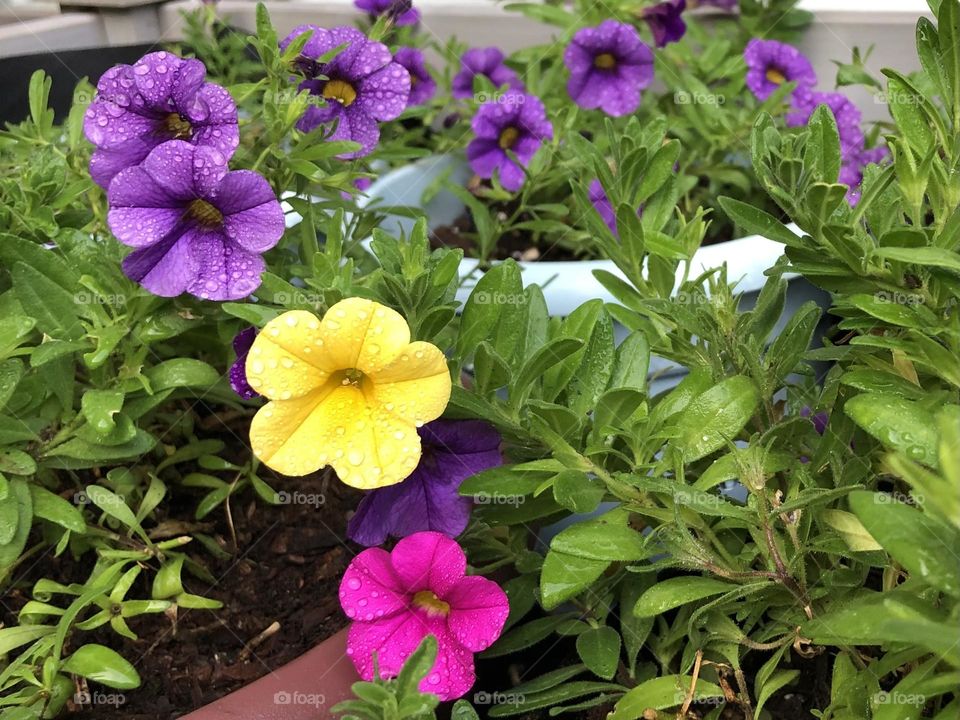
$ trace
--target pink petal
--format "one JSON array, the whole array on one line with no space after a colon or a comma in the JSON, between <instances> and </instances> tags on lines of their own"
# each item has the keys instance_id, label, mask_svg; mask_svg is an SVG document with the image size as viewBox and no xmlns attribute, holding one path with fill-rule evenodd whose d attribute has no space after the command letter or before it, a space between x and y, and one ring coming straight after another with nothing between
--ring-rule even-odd
<instances>
[{"instance_id":1,"label":"pink petal","mask_svg":"<svg viewBox=\"0 0 960 720\"><path fill-rule=\"evenodd\" d=\"M431 633L437 637L438 645L437 659L430 671L418 686L421 691L436 694L443 701L454 700L466 694L475 683L476 678L472 653L457 642L451 634L442 627L442 619L436 619L430 623Z\"/></svg>"},{"instance_id":2,"label":"pink petal","mask_svg":"<svg viewBox=\"0 0 960 720\"><path fill-rule=\"evenodd\" d=\"M464 577L444 598L451 608L447 619L449 631L459 644L471 651L478 652L487 648L499 637L509 612L508 598L503 590L494 582L479 576Z\"/></svg>"},{"instance_id":3,"label":"pink petal","mask_svg":"<svg viewBox=\"0 0 960 720\"><path fill-rule=\"evenodd\" d=\"M343 576L339 591L340 602L347 616L359 620L373 620L390 617L407 608L407 596L393 570L389 553L379 548L371 548L362 552L353 559Z\"/></svg>"},{"instance_id":4,"label":"pink petal","mask_svg":"<svg viewBox=\"0 0 960 720\"><path fill-rule=\"evenodd\" d=\"M460 546L453 540L440 533L428 531L411 535L399 541L391 554L391 563L396 574L408 593L415 593L421 590L430 590L442 599L464 576L466 565L466 557Z\"/></svg>"},{"instance_id":5,"label":"pink petal","mask_svg":"<svg viewBox=\"0 0 960 720\"><path fill-rule=\"evenodd\" d=\"M376 653L379 671L383 677L394 677L399 674L404 662L429 632L430 627L425 618L414 612L405 612L371 622L354 622L350 628L347 641L347 652L361 677L365 680L372 680L374 676L374 653Z\"/></svg>"}]
</instances>

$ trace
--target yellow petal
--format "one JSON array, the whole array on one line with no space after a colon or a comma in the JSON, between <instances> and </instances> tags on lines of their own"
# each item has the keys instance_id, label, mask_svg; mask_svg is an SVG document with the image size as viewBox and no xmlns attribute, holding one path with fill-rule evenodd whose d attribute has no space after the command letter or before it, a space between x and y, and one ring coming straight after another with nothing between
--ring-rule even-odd
<instances>
[{"instance_id":1,"label":"yellow petal","mask_svg":"<svg viewBox=\"0 0 960 720\"><path fill-rule=\"evenodd\" d=\"M371 489L397 483L409 476L419 463L421 451L419 437L413 424L391 414L375 403L356 385L335 385L331 383L306 396L292 401L271 402L258 412L251 425L251 443L256 456L269 467L283 474L297 476L308 474L330 464L344 483L363 489Z\"/></svg>"},{"instance_id":2,"label":"yellow petal","mask_svg":"<svg viewBox=\"0 0 960 720\"><path fill-rule=\"evenodd\" d=\"M253 389L271 400L289 400L301 397L319 388L327 381L330 371L334 369L325 358L324 345L319 320L312 314L306 311L289 311L270 321L257 336L251 348L246 363L247 379Z\"/></svg>"},{"instance_id":3,"label":"yellow petal","mask_svg":"<svg viewBox=\"0 0 960 720\"><path fill-rule=\"evenodd\" d=\"M449 401L452 383L446 360L442 352L434 345L424 342L415 342L406 346L394 361L376 373L369 376L373 382L376 401L387 411L406 421L421 424L434 420L442 414Z\"/></svg>"},{"instance_id":4,"label":"yellow petal","mask_svg":"<svg viewBox=\"0 0 960 720\"><path fill-rule=\"evenodd\" d=\"M339 369L355 368L366 374L373 373L392 361L409 342L410 338L409 328L404 318L394 310L373 301L361 298L347 298L333 305L324 316L321 325L328 360Z\"/></svg>"}]
</instances>

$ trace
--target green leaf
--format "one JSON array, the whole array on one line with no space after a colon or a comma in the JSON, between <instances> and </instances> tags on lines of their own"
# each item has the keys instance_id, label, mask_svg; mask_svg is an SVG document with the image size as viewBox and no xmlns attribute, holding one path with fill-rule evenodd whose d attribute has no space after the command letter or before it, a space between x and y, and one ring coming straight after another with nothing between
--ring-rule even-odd
<instances>
[{"instance_id":1,"label":"green leaf","mask_svg":"<svg viewBox=\"0 0 960 720\"><path fill-rule=\"evenodd\" d=\"M0 581L4 580L10 569L18 562L25 547L31 529L33 513L31 494L27 482L18 478L9 479L8 497L0 503L0 536L5 541L0 544Z\"/></svg>"},{"instance_id":2,"label":"green leaf","mask_svg":"<svg viewBox=\"0 0 960 720\"><path fill-rule=\"evenodd\" d=\"M560 337L548 342L540 348L526 361L511 388L511 399L524 397L532 384L538 379L542 377L546 371L564 360L582 348L584 344L582 340L565 337ZM518 399L515 404L520 404Z\"/></svg>"},{"instance_id":3,"label":"green leaf","mask_svg":"<svg viewBox=\"0 0 960 720\"><path fill-rule=\"evenodd\" d=\"M61 666L62 671L75 674L109 687L117 689L132 689L140 686L140 677L134 667L114 650L98 644L87 644L78 648Z\"/></svg>"},{"instance_id":4,"label":"green leaf","mask_svg":"<svg viewBox=\"0 0 960 720\"><path fill-rule=\"evenodd\" d=\"M867 530L891 556L914 576L954 597L960 597L960 564L956 561L960 554L960 535L954 530L935 521L920 510L898 502L886 494L858 491L850 494L850 505Z\"/></svg>"},{"instance_id":5,"label":"green leaf","mask_svg":"<svg viewBox=\"0 0 960 720\"><path fill-rule=\"evenodd\" d=\"M873 537L854 514L836 509L828 509L821 512L825 523L838 532L852 551L861 552L881 550L881 546Z\"/></svg>"},{"instance_id":6,"label":"green leaf","mask_svg":"<svg viewBox=\"0 0 960 720\"><path fill-rule=\"evenodd\" d=\"M613 712L608 715L607 720L639 720L644 717L644 712L649 709L660 710L676 707L682 705L691 686L691 678L684 675L668 675L649 680L632 689L617 702ZM723 697L722 688L698 678L694 692L694 699L702 701Z\"/></svg>"},{"instance_id":7,"label":"green leaf","mask_svg":"<svg viewBox=\"0 0 960 720\"><path fill-rule=\"evenodd\" d=\"M73 505L63 498L35 484L31 484L30 489L32 497L34 515L38 517L55 523L75 533L82 534L86 533L86 523L81 512Z\"/></svg>"},{"instance_id":8,"label":"green leaf","mask_svg":"<svg viewBox=\"0 0 960 720\"><path fill-rule=\"evenodd\" d=\"M872 256L899 262L930 267L948 269L960 273L960 254L946 249L932 246L924 247L881 247L874 250Z\"/></svg>"},{"instance_id":9,"label":"green leaf","mask_svg":"<svg viewBox=\"0 0 960 720\"><path fill-rule=\"evenodd\" d=\"M933 467L938 466L938 433L933 415L919 405L894 394L880 393L863 393L848 400L844 406L845 413L861 428L887 447L901 451L912 459Z\"/></svg>"},{"instance_id":10,"label":"green leaf","mask_svg":"<svg viewBox=\"0 0 960 720\"><path fill-rule=\"evenodd\" d=\"M767 213L751 205L729 197L720 197L719 202L722 208L735 223L749 233L780 242L788 246L800 246L799 237L785 225Z\"/></svg>"},{"instance_id":11,"label":"green leaf","mask_svg":"<svg viewBox=\"0 0 960 720\"><path fill-rule=\"evenodd\" d=\"M634 561L644 559L650 556L651 552L645 545L643 535L627 526L597 521L588 521L575 524L565 529L552 539L550 546L551 550L579 557L603 561Z\"/></svg>"},{"instance_id":12,"label":"green leaf","mask_svg":"<svg viewBox=\"0 0 960 720\"><path fill-rule=\"evenodd\" d=\"M208 388L216 384L221 379L221 374L209 364L199 360L187 358L176 358L161 363L147 370L144 374L149 381L154 393L167 389L184 387L197 388Z\"/></svg>"},{"instance_id":13,"label":"green leaf","mask_svg":"<svg viewBox=\"0 0 960 720\"><path fill-rule=\"evenodd\" d=\"M840 140L835 118L832 111L825 105L821 104L814 111L808 122L808 135L804 155L804 168L813 171L820 180L827 183L835 183L838 177L841 163Z\"/></svg>"},{"instance_id":14,"label":"green leaf","mask_svg":"<svg viewBox=\"0 0 960 720\"><path fill-rule=\"evenodd\" d=\"M556 629L570 618L570 614L553 615L537 619L517 627L504 634L487 650L482 653L482 657L487 658L499 657L512 654L518 651L532 646L550 636Z\"/></svg>"},{"instance_id":15,"label":"green leaf","mask_svg":"<svg viewBox=\"0 0 960 720\"><path fill-rule=\"evenodd\" d=\"M694 399L675 423L676 436L671 442L681 453L683 461L688 463L699 459L733 441L753 415L760 402L758 390L751 380L743 376L734 376L724 380Z\"/></svg>"},{"instance_id":16,"label":"green leaf","mask_svg":"<svg viewBox=\"0 0 960 720\"><path fill-rule=\"evenodd\" d=\"M578 636L576 642L576 649L582 661L593 673L602 678L608 680L612 679L618 667L621 644L620 634L614 629L606 625L595 628L591 628Z\"/></svg>"},{"instance_id":17,"label":"green leaf","mask_svg":"<svg viewBox=\"0 0 960 720\"><path fill-rule=\"evenodd\" d=\"M136 532L148 545L152 544L137 520L133 511L122 497L110 490L99 485L88 485L85 490L87 498L102 511L107 515L117 520L125 526Z\"/></svg>"},{"instance_id":18,"label":"green leaf","mask_svg":"<svg viewBox=\"0 0 960 720\"><path fill-rule=\"evenodd\" d=\"M17 475L28 476L35 474L37 469L36 462L32 456L23 451L11 448L0 449L0 472Z\"/></svg>"},{"instance_id":19,"label":"green leaf","mask_svg":"<svg viewBox=\"0 0 960 720\"><path fill-rule=\"evenodd\" d=\"M124 393L117 390L100 390L90 389L85 392L81 400L81 410L92 428L99 434L105 435L111 432L116 426L114 416L121 410L124 399Z\"/></svg>"},{"instance_id":20,"label":"green leaf","mask_svg":"<svg viewBox=\"0 0 960 720\"><path fill-rule=\"evenodd\" d=\"M23 307L29 308L39 328L52 337L59 339L75 340L80 339L84 331L76 316L76 307L73 296L57 283L30 266L18 261L14 266L11 274L18 299Z\"/></svg>"},{"instance_id":21,"label":"green leaf","mask_svg":"<svg viewBox=\"0 0 960 720\"><path fill-rule=\"evenodd\" d=\"M13 395L23 375L23 364L18 358L11 358L4 361L0 362L0 410L3 410Z\"/></svg>"},{"instance_id":22,"label":"green leaf","mask_svg":"<svg viewBox=\"0 0 960 720\"><path fill-rule=\"evenodd\" d=\"M45 625L20 625L4 628L0 628L0 656L5 656L11 651L17 648L53 633L57 628Z\"/></svg>"},{"instance_id":23,"label":"green leaf","mask_svg":"<svg viewBox=\"0 0 960 720\"><path fill-rule=\"evenodd\" d=\"M575 513L588 513L595 510L605 494L605 486L598 481L592 479L580 470L566 469L557 476L553 485L553 493L557 503Z\"/></svg>"},{"instance_id":24,"label":"green leaf","mask_svg":"<svg viewBox=\"0 0 960 720\"><path fill-rule=\"evenodd\" d=\"M541 602L546 610L551 610L582 592L593 584L606 570L611 565L609 561L591 559L565 553L550 549L545 557L540 576L540 588Z\"/></svg>"},{"instance_id":25,"label":"green leaf","mask_svg":"<svg viewBox=\"0 0 960 720\"><path fill-rule=\"evenodd\" d=\"M676 607L708 597L725 593L735 589L735 585L710 578L686 576L666 579L652 586L641 595L633 609L634 616L643 617L650 617L662 614Z\"/></svg>"}]
</instances>

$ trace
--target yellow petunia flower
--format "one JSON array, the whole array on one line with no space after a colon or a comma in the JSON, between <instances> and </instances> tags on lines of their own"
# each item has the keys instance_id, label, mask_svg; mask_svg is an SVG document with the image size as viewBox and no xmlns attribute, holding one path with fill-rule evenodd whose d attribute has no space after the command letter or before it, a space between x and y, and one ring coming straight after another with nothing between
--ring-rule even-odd
<instances>
[{"instance_id":1,"label":"yellow petunia flower","mask_svg":"<svg viewBox=\"0 0 960 720\"><path fill-rule=\"evenodd\" d=\"M308 311L289 311L270 321L256 337L246 361L247 380L255 390L270 400L254 417L249 434L254 454L267 466L286 475L301 476L330 464L344 483L364 490L396 484L410 475L420 462L421 448L417 427L442 415L451 394L451 378L444 355L436 346L425 342L410 342L410 330L404 318L392 309L367 299L349 298L334 305L321 320Z\"/></svg>"}]
</instances>

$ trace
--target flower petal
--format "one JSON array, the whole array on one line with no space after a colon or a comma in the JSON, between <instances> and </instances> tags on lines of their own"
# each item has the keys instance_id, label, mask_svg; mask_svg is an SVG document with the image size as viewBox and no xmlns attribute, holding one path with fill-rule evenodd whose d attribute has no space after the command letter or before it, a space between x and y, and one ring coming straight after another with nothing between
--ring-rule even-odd
<instances>
[{"instance_id":1,"label":"flower petal","mask_svg":"<svg viewBox=\"0 0 960 720\"><path fill-rule=\"evenodd\" d=\"M394 310L368 299L353 297L338 302L328 310L321 323L321 331L326 355L332 366L338 369L355 368L370 376L396 359L408 345L410 337L409 328L404 318Z\"/></svg>"},{"instance_id":2,"label":"flower petal","mask_svg":"<svg viewBox=\"0 0 960 720\"><path fill-rule=\"evenodd\" d=\"M458 643L442 625L442 620L429 619L428 623L432 632L438 639L438 652L436 661L428 674L424 677L419 686L421 692L436 694L442 701L450 701L462 697L472 688L476 680L475 667L472 653Z\"/></svg>"},{"instance_id":3,"label":"flower petal","mask_svg":"<svg viewBox=\"0 0 960 720\"><path fill-rule=\"evenodd\" d=\"M507 595L495 582L479 576L470 576L462 578L443 598L450 606L450 612L447 619L449 630L460 645L474 652L479 652L487 648L499 637L510 610Z\"/></svg>"},{"instance_id":4,"label":"flower petal","mask_svg":"<svg viewBox=\"0 0 960 720\"><path fill-rule=\"evenodd\" d=\"M393 120L403 112L407 105L411 87L411 76L407 69L398 63L392 62L361 80L358 87L358 99L357 103L366 114L379 121Z\"/></svg>"},{"instance_id":5,"label":"flower petal","mask_svg":"<svg viewBox=\"0 0 960 720\"><path fill-rule=\"evenodd\" d=\"M446 359L441 351L432 344L418 341L407 345L393 361L370 376L374 383L376 399L390 412L413 423L422 424L438 418L443 412L449 401L452 384Z\"/></svg>"},{"instance_id":6,"label":"flower petal","mask_svg":"<svg viewBox=\"0 0 960 720\"><path fill-rule=\"evenodd\" d=\"M283 210L268 182L256 172L245 170L227 172L219 188L216 205L223 215L226 234L247 251L261 253L275 246L283 234L285 226Z\"/></svg>"},{"instance_id":7,"label":"flower petal","mask_svg":"<svg viewBox=\"0 0 960 720\"><path fill-rule=\"evenodd\" d=\"M422 590L429 590L445 601L448 592L456 586L464 577L466 566L466 556L458 543L445 535L435 532L420 532L402 539L397 544L391 554L391 563L402 584L408 592L415 593Z\"/></svg>"},{"instance_id":8,"label":"flower petal","mask_svg":"<svg viewBox=\"0 0 960 720\"><path fill-rule=\"evenodd\" d=\"M155 295L166 297L176 296L184 292L195 277L198 270L192 250L193 234L189 230L182 235L172 234L159 243L134 251L124 259L122 265L125 274Z\"/></svg>"},{"instance_id":9,"label":"flower petal","mask_svg":"<svg viewBox=\"0 0 960 720\"><path fill-rule=\"evenodd\" d=\"M321 387L335 368L325 361L322 349L324 342L319 320L311 313L303 310L287 311L269 322L257 336L249 352L246 367L248 381L257 392L272 400L291 400L303 397Z\"/></svg>"},{"instance_id":10,"label":"flower petal","mask_svg":"<svg viewBox=\"0 0 960 720\"><path fill-rule=\"evenodd\" d=\"M193 126L192 143L200 145L207 145L215 148L230 157L239 144L239 134L236 104L226 89L213 83L206 83L201 88L187 110L188 118Z\"/></svg>"},{"instance_id":11,"label":"flower petal","mask_svg":"<svg viewBox=\"0 0 960 720\"><path fill-rule=\"evenodd\" d=\"M247 252L228 239L220 230L204 232L198 231L191 250L197 260L198 272L188 291L198 297L217 301L236 300L249 296L259 287L265 266L263 258L258 254Z\"/></svg>"},{"instance_id":12,"label":"flower petal","mask_svg":"<svg viewBox=\"0 0 960 720\"><path fill-rule=\"evenodd\" d=\"M371 622L354 622L350 628L347 641L347 652L361 678L370 681L374 676L374 654L376 654L377 665L382 677L396 677L407 659L429 633L432 625L415 613L406 612Z\"/></svg>"},{"instance_id":13,"label":"flower petal","mask_svg":"<svg viewBox=\"0 0 960 720\"><path fill-rule=\"evenodd\" d=\"M142 167L134 166L121 171L111 183L108 193L110 208L108 212L108 223L111 230L120 242L133 247L142 247L152 245L167 236L182 220L183 210L164 188L159 185Z\"/></svg>"},{"instance_id":14,"label":"flower petal","mask_svg":"<svg viewBox=\"0 0 960 720\"><path fill-rule=\"evenodd\" d=\"M408 604L407 594L393 571L389 553L379 548L371 548L360 553L353 559L344 574L339 589L339 598L344 611L349 618L361 621L368 621L388 617L406 609Z\"/></svg>"}]
</instances>

